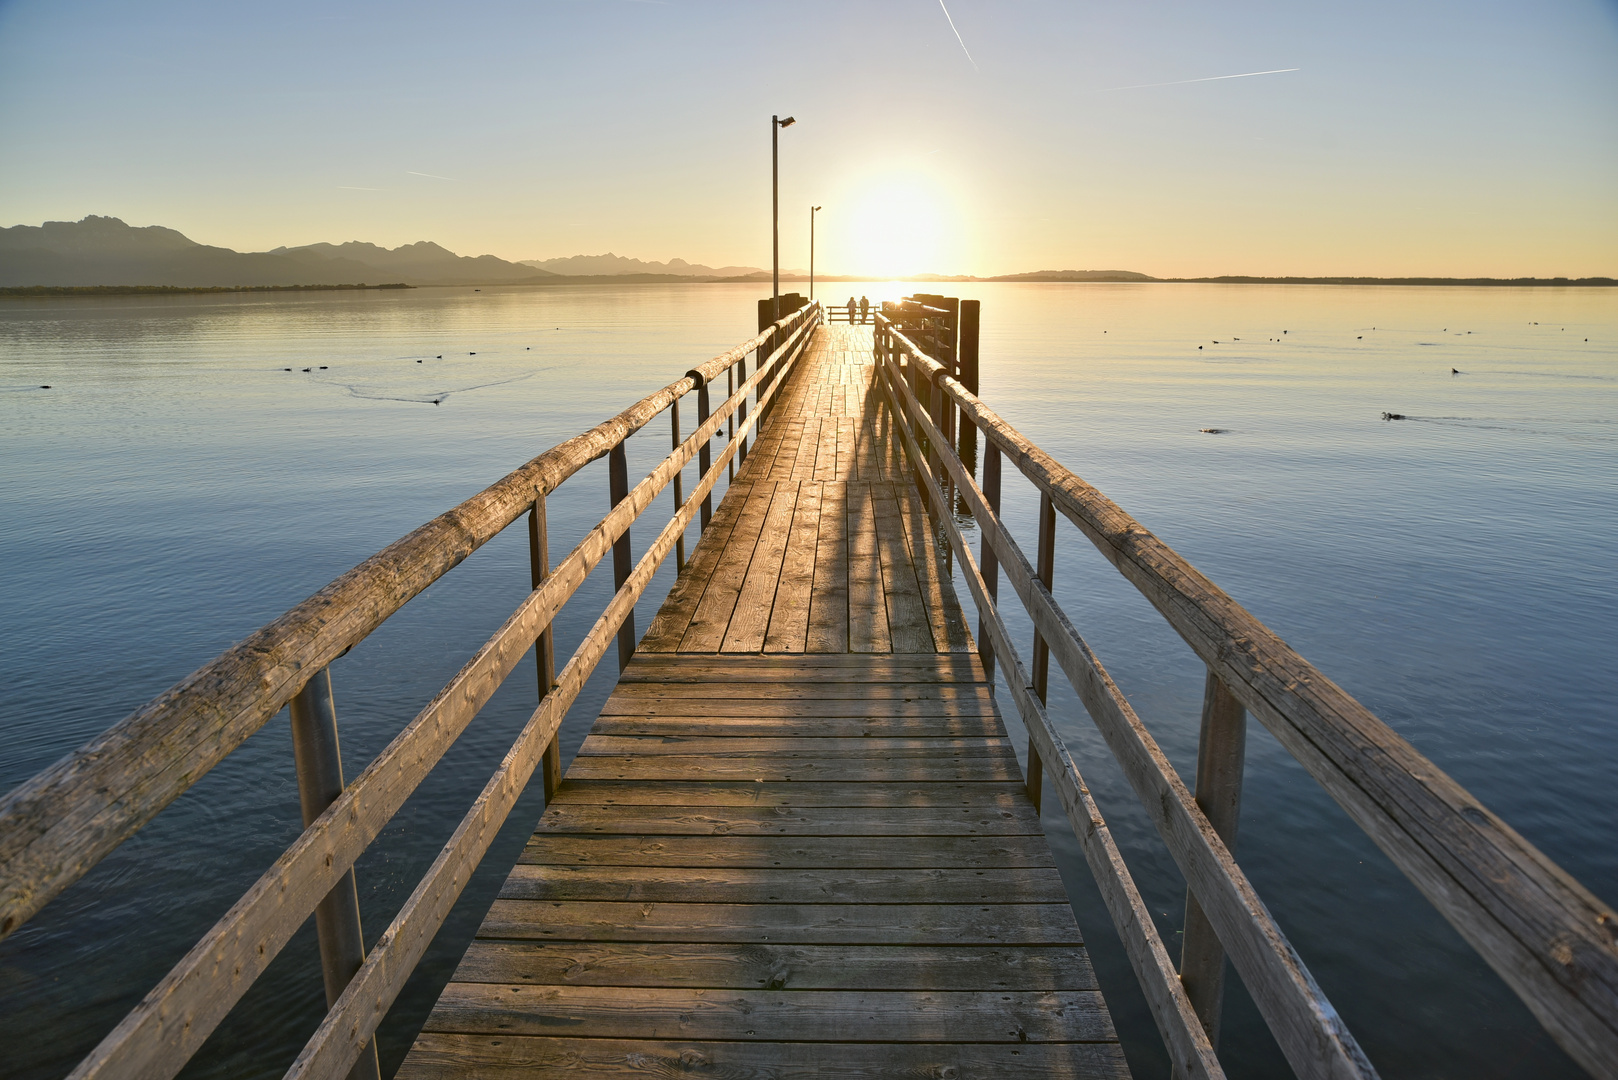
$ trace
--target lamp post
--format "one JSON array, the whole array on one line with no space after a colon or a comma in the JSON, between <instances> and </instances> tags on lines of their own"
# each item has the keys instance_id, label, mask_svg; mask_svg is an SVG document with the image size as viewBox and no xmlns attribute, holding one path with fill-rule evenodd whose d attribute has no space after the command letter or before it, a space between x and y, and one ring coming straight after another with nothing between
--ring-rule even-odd
<instances>
[{"instance_id":1,"label":"lamp post","mask_svg":"<svg viewBox=\"0 0 1618 1080\"><path fill-rule=\"evenodd\" d=\"M821 207L817 206L811 206L810 253L809 276L809 286L810 292L809 299L812 303L814 299L815 231L815 215Z\"/></svg>"},{"instance_id":2,"label":"lamp post","mask_svg":"<svg viewBox=\"0 0 1618 1080\"><path fill-rule=\"evenodd\" d=\"M778 129L790 126L795 122L794 117L781 118L772 114L771 129L772 155L772 228L773 248L772 299L772 319L777 322L781 316L779 308L779 228L778 224L779 212L778 185Z\"/></svg>"}]
</instances>

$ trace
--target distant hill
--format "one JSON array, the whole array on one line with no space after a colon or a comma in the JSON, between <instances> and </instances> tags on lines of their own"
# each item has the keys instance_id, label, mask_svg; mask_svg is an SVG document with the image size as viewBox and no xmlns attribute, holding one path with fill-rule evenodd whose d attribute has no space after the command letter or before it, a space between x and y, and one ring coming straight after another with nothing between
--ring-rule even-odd
<instances>
[{"instance_id":1,"label":"distant hill","mask_svg":"<svg viewBox=\"0 0 1618 1080\"><path fill-rule=\"evenodd\" d=\"M1069 270L1047 270L1041 271L990 277L977 280L1001 282L1017 282L1021 281L1038 282L1044 281L1053 282L1149 282L1160 280L1142 273L1120 270L1091 270L1087 271Z\"/></svg>"},{"instance_id":2,"label":"distant hill","mask_svg":"<svg viewBox=\"0 0 1618 1080\"><path fill-rule=\"evenodd\" d=\"M0 287L121 285L134 286L219 287L405 283L415 285L530 283L553 280L555 275L490 256L461 257L427 241L390 250L366 243L319 244L260 253L242 253L226 248L198 244L177 231L159 226L131 227L118 218L91 215L78 222L47 222L42 225L0 228Z\"/></svg>"},{"instance_id":3,"label":"distant hill","mask_svg":"<svg viewBox=\"0 0 1618 1080\"><path fill-rule=\"evenodd\" d=\"M523 260L521 264L564 276L595 276L662 275L681 277L738 277L767 272L756 267L730 266L715 268L697 264L691 264L677 257L665 263L644 261L616 255L610 252L602 255L582 255L544 260Z\"/></svg>"},{"instance_id":4,"label":"distant hill","mask_svg":"<svg viewBox=\"0 0 1618 1080\"><path fill-rule=\"evenodd\" d=\"M324 243L273 249L269 254L287 257L318 271L335 263L354 263L373 268L373 276L380 275L390 281L443 285L468 284L529 283L558 275L531 266L509 262L490 255L475 257L459 256L435 243L424 241L389 249L368 243L351 241L338 245Z\"/></svg>"}]
</instances>

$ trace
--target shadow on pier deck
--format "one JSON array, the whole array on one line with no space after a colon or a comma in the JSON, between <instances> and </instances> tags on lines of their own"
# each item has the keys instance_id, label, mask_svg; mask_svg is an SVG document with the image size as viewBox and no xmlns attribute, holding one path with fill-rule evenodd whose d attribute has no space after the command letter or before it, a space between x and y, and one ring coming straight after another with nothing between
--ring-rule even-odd
<instances>
[{"instance_id":1,"label":"shadow on pier deck","mask_svg":"<svg viewBox=\"0 0 1618 1080\"><path fill-rule=\"evenodd\" d=\"M400 1072L400 1080L501 1075L928 1076L1120 1077L1128 1073L1049 849L882 398L874 383L869 329L821 326L688 564L627 668Z\"/></svg>"}]
</instances>

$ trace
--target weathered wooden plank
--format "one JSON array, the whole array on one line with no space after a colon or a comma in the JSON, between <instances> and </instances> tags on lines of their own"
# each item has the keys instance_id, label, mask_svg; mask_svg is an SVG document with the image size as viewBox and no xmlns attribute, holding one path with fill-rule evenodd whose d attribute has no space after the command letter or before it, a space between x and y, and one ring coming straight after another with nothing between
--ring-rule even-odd
<instances>
[{"instance_id":1,"label":"weathered wooden plank","mask_svg":"<svg viewBox=\"0 0 1618 1080\"><path fill-rule=\"evenodd\" d=\"M849 616L849 651L859 653L890 652L891 644L872 504L870 485L848 485L846 508L848 539Z\"/></svg>"},{"instance_id":2,"label":"weathered wooden plank","mask_svg":"<svg viewBox=\"0 0 1618 1080\"><path fill-rule=\"evenodd\" d=\"M612 736L593 733L586 737L578 756L667 756L672 755L707 756L714 759L775 757L788 758L878 757L893 758L981 757L998 760L1015 753L1010 739L894 738L873 737L802 739L798 738L685 736L679 737Z\"/></svg>"},{"instance_id":3,"label":"weathered wooden plank","mask_svg":"<svg viewBox=\"0 0 1618 1080\"><path fill-rule=\"evenodd\" d=\"M828 674L834 676L838 685L861 682L907 682L940 681L952 684L985 683L986 678L976 654L849 654L845 652L740 659L701 654L638 654L620 676L620 687L649 682L670 684L726 681L763 682L781 679L824 682Z\"/></svg>"},{"instance_id":4,"label":"weathered wooden plank","mask_svg":"<svg viewBox=\"0 0 1618 1080\"><path fill-rule=\"evenodd\" d=\"M845 654L848 648L849 636L849 609L848 554L846 526L846 488L825 484L822 488L822 497L806 652L810 654Z\"/></svg>"},{"instance_id":5,"label":"weathered wooden plank","mask_svg":"<svg viewBox=\"0 0 1618 1080\"><path fill-rule=\"evenodd\" d=\"M491 906L479 931L482 937L509 939L759 942L841 944L1082 944L1069 904L747 904L521 900L497 899Z\"/></svg>"},{"instance_id":6,"label":"weathered wooden plank","mask_svg":"<svg viewBox=\"0 0 1618 1080\"><path fill-rule=\"evenodd\" d=\"M777 483L767 512L760 526L760 534L720 648L723 653L755 653L761 651L780 579L798 493L798 484Z\"/></svg>"},{"instance_id":7,"label":"weathered wooden plank","mask_svg":"<svg viewBox=\"0 0 1618 1080\"><path fill-rule=\"evenodd\" d=\"M708 943L575 942L474 940L454 973L454 981L533 985L647 986L789 990L995 990L1050 991L1099 989L1085 949L1074 945L1004 946L904 946Z\"/></svg>"},{"instance_id":8,"label":"weathered wooden plank","mask_svg":"<svg viewBox=\"0 0 1618 1080\"><path fill-rule=\"evenodd\" d=\"M898 806L997 806L1026 799L1020 778L1003 782L933 782L917 783L815 782L765 783L750 781L641 781L587 780L571 777L564 779L557 792L555 803L598 803L607 805L808 807L825 806L893 807Z\"/></svg>"},{"instance_id":9,"label":"weathered wooden plank","mask_svg":"<svg viewBox=\"0 0 1618 1080\"><path fill-rule=\"evenodd\" d=\"M762 681L743 687L733 684L721 692L704 683L634 682L616 686L603 707L603 715L626 715L636 711L645 704L683 700L696 702L718 698L731 699L743 694L747 700L776 703L792 701L809 692L833 699L859 701L879 710L889 705L923 701L944 702L965 707L976 707L992 703L994 699L989 685L982 683L955 684L941 681L911 681L898 674L888 681L845 682L833 674L822 673L793 680Z\"/></svg>"},{"instance_id":10,"label":"weathered wooden plank","mask_svg":"<svg viewBox=\"0 0 1618 1080\"><path fill-rule=\"evenodd\" d=\"M860 756L796 757L787 760L767 757L713 759L707 756L663 755L641 757L583 756L576 758L568 773L580 779L620 779L673 780L686 779L780 781L842 780L911 782L942 780L1007 780L1022 775L1013 755L998 759L941 753L937 754L892 755L876 760Z\"/></svg>"},{"instance_id":11,"label":"weathered wooden plank","mask_svg":"<svg viewBox=\"0 0 1618 1080\"><path fill-rule=\"evenodd\" d=\"M815 465L813 479L818 482L832 483L841 480L836 471L836 425L832 419L822 419L817 428Z\"/></svg>"},{"instance_id":12,"label":"weathered wooden plank","mask_svg":"<svg viewBox=\"0 0 1618 1080\"><path fill-rule=\"evenodd\" d=\"M1010 903L1067 904L1067 896L1058 872L1049 868L952 869L948 868L904 869L867 868L801 869L716 867L704 869L627 866L566 866L523 864L514 867L499 895L504 899L559 901L594 900L633 903L680 903L696 899L715 904L1005 904Z\"/></svg>"},{"instance_id":13,"label":"weathered wooden plank","mask_svg":"<svg viewBox=\"0 0 1618 1080\"><path fill-rule=\"evenodd\" d=\"M868 485L877 538L892 651L899 653L928 653L936 651L929 617L917 576L917 568L913 560L891 482Z\"/></svg>"},{"instance_id":14,"label":"weathered wooden plank","mask_svg":"<svg viewBox=\"0 0 1618 1080\"><path fill-rule=\"evenodd\" d=\"M679 647L681 651L717 653L722 642L760 535L762 524L777 485L760 481L748 489L736 523L716 564Z\"/></svg>"},{"instance_id":15,"label":"weathered wooden plank","mask_svg":"<svg viewBox=\"0 0 1618 1080\"><path fill-rule=\"evenodd\" d=\"M585 1074L605 1080L643 1080L647 1077L707 1076L787 1080L919 1080L926 1077L959 1080L1127 1080L1130 1073L1117 1043L1026 1043L934 1045L890 1043L775 1043L715 1042L696 1047L688 1040L661 1042L569 1037L539 1038L423 1032L397 1074L398 1080L517 1080L559 1080Z\"/></svg>"},{"instance_id":16,"label":"weathered wooden plank","mask_svg":"<svg viewBox=\"0 0 1618 1080\"><path fill-rule=\"evenodd\" d=\"M845 1041L848 1032L881 1017L882 1035L890 1041L935 1044L967 1042L1062 1043L1113 1039L1112 1024L1098 991L827 991L805 992L731 989L641 988L631 996L609 987L534 986L481 983L450 983L424 1027L431 1031L537 1036L564 1030L573 1037L754 1041Z\"/></svg>"},{"instance_id":17,"label":"weathered wooden plank","mask_svg":"<svg viewBox=\"0 0 1618 1080\"><path fill-rule=\"evenodd\" d=\"M886 682L848 682L821 674L807 675L795 681L760 682L746 688L747 698L765 701L789 701L808 693L844 700L857 700L878 705L897 702L942 701L965 705L991 703L994 697L986 683L959 685L943 682L915 682L897 676ZM709 685L635 682L616 686L603 708L604 715L632 711L644 702L730 698L742 692L738 687L718 692Z\"/></svg>"},{"instance_id":18,"label":"weathered wooden plank","mask_svg":"<svg viewBox=\"0 0 1618 1080\"><path fill-rule=\"evenodd\" d=\"M818 716L831 717L936 717L966 715L994 716L992 702L936 700L879 700L867 702L848 698L833 698L822 701L770 698L751 701L739 696L731 698L647 698L633 705L614 706L623 710L616 715L651 717L691 716L711 718L731 715L757 717L781 716L788 717Z\"/></svg>"},{"instance_id":19,"label":"weathered wooden plank","mask_svg":"<svg viewBox=\"0 0 1618 1080\"><path fill-rule=\"evenodd\" d=\"M1054 860L1042 837L987 837L867 838L854 845L840 838L727 837L721 841L710 837L605 837L567 835L531 839L520 857L520 862L563 865L636 866L827 868L881 868L934 867L981 868L1054 866Z\"/></svg>"},{"instance_id":20,"label":"weathered wooden plank","mask_svg":"<svg viewBox=\"0 0 1618 1080\"><path fill-rule=\"evenodd\" d=\"M638 646L637 657L649 653L674 653L690 624L692 616L723 553L744 505L750 485L733 484L716 509L708 528L702 535L685 570L679 574L675 583Z\"/></svg>"},{"instance_id":21,"label":"weathered wooden plank","mask_svg":"<svg viewBox=\"0 0 1618 1080\"><path fill-rule=\"evenodd\" d=\"M903 484L896 487L900 510L915 568L926 601L933 637L940 651L964 652L974 650L963 611L933 537L933 530L913 485Z\"/></svg>"},{"instance_id":22,"label":"weathered wooden plank","mask_svg":"<svg viewBox=\"0 0 1618 1080\"><path fill-rule=\"evenodd\" d=\"M845 416L837 421L837 453L836 464L837 478L844 483L854 480L853 473L855 435L855 422Z\"/></svg>"},{"instance_id":23,"label":"weathered wooden plank","mask_svg":"<svg viewBox=\"0 0 1618 1080\"><path fill-rule=\"evenodd\" d=\"M1016 804L1000 809L987 807L895 808L882 810L860 807L814 808L694 808L681 812L669 807L577 805L550 806L535 829L537 834L594 833L645 835L811 835L834 836L909 835L1043 835L1039 817L1031 805Z\"/></svg>"},{"instance_id":24,"label":"weathered wooden plank","mask_svg":"<svg viewBox=\"0 0 1618 1080\"><path fill-rule=\"evenodd\" d=\"M785 555L781 567L779 581L763 647L765 652L802 654L806 647L818 541L822 484L805 483L798 486L794 515L790 524Z\"/></svg>"},{"instance_id":25,"label":"weathered wooden plank","mask_svg":"<svg viewBox=\"0 0 1618 1080\"><path fill-rule=\"evenodd\" d=\"M961 738L968 737L1003 738L1007 734L1001 721L993 715L917 717L868 716L855 718L795 717L669 717L601 716L592 729L593 733L604 735L633 735L666 737L705 736L829 738L883 737Z\"/></svg>"}]
</instances>

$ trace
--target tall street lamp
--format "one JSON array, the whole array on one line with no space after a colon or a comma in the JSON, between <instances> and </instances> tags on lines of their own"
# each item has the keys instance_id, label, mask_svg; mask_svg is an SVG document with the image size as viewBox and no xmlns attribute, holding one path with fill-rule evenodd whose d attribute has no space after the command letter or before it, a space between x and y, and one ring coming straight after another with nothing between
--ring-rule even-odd
<instances>
[{"instance_id":1,"label":"tall street lamp","mask_svg":"<svg viewBox=\"0 0 1618 1080\"><path fill-rule=\"evenodd\" d=\"M815 214L823 207L811 205L810 253L809 274L809 285L810 293L809 298L812 304L814 295L815 236Z\"/></svg>"},{"instance_id":2,"label":"tall street lamp","mask_svg":"<svg viewBox=\"0 0 1618 1080\"><path fill-rule=\"evenodd\" d=\"M779 215L778 182L778 129L790 126L796 121L792 116L783 119L772 114L771 131L772 153L772 226L773 248L772 301L773 320L778 321L781 316L779 308L779 232L778 219Z\"/></svg>"}]
</instances>

